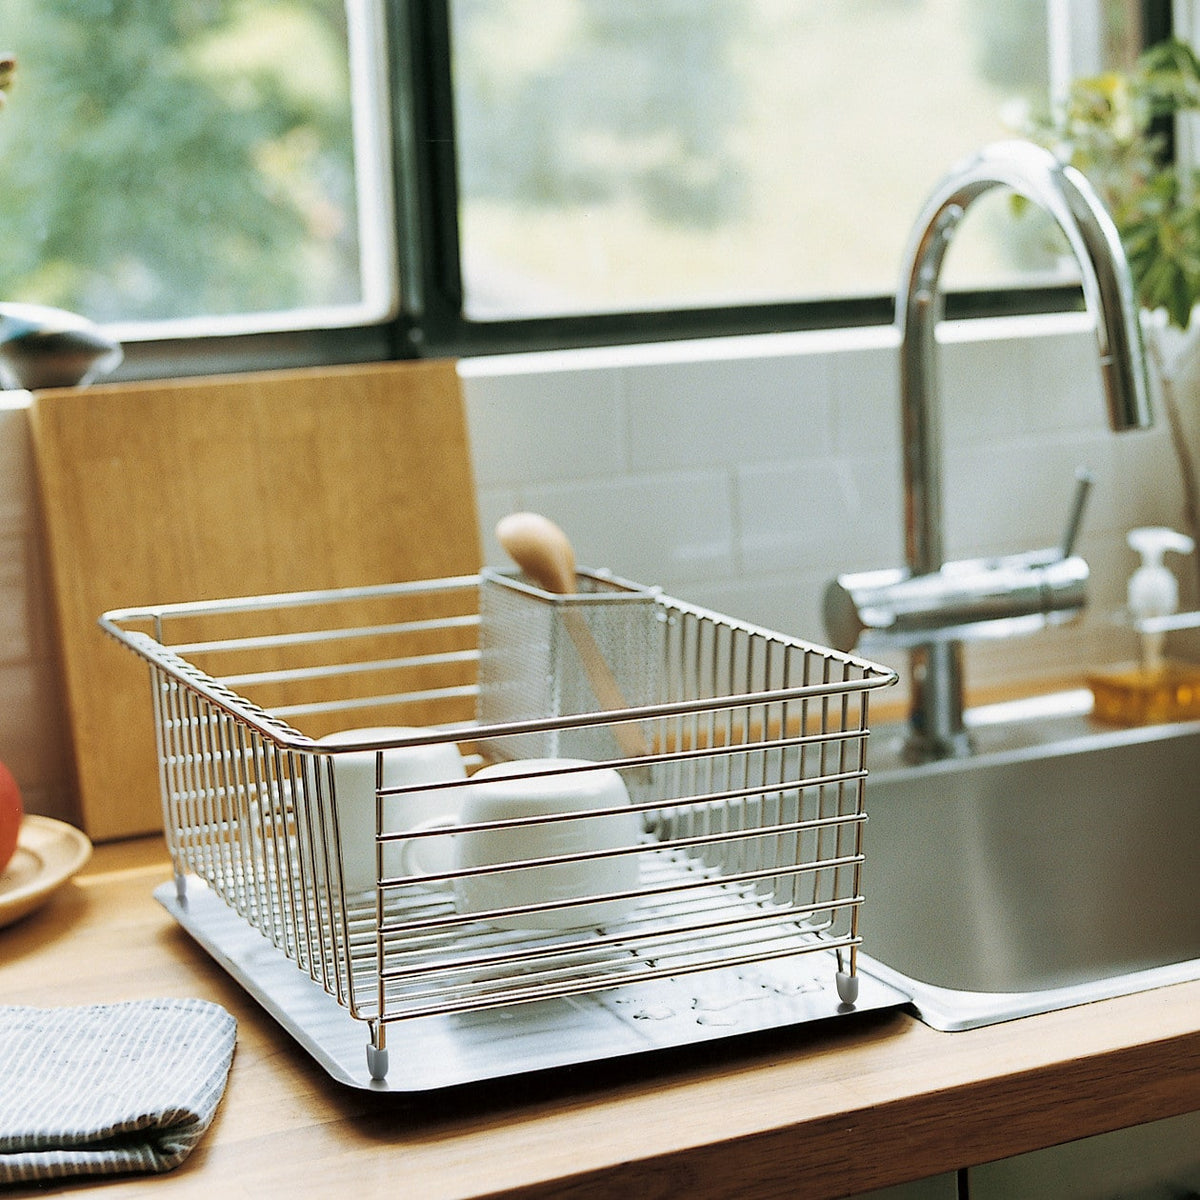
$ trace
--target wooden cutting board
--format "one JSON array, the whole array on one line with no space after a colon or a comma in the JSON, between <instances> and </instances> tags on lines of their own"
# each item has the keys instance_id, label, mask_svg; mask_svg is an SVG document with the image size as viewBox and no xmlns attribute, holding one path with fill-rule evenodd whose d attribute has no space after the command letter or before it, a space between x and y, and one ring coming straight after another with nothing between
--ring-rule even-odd
<instances>
[{"instance_id":1,"label":"wooden cutting board","mask_svg":"<svg viewBox=\"0 0 1200 1200\"><path fill-rule=\"evenodd\" d=\"M144 662L100 632L96 619L109 608L472 574L481 562L476 504L462 401L453 361L369 365L49 391L36 395L31 416L82 822L92 839L103 841L162 828L148 675Z\"/></svg>"}]
</instances>

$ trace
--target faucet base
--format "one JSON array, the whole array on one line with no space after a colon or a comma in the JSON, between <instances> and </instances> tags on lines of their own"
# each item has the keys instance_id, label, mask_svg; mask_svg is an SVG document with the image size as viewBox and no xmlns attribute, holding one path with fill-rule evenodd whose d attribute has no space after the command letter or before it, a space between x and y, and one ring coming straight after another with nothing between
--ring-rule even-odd
<instances>
[{"instance_id":1,"label":"faucet base","mask_svg":"<svg viewBox=\"0 0 1200 1200\"><path fill-rule=\"evenodd\" d=\"M909 728L902 751L905 762L916 763L969 756L973 750L971 739L965 725L963 699L963 646L959 641L940 641L913 647L910 651L910 684L912 689Z\"/></svg>"},{"instance_id":2,"label":"faucet base","mask_svg":"<svg viewBox=\"0 0 1200 1200\"><path fill-rule=\"evenodd\" d=\"M965 730L956 735L942 738L932 738L910 727L899 750L903 762L909 765L918 765L941 760L965 758L972 756L975 751L975 746L970 734Z\"/></svg>"}]
</instances>

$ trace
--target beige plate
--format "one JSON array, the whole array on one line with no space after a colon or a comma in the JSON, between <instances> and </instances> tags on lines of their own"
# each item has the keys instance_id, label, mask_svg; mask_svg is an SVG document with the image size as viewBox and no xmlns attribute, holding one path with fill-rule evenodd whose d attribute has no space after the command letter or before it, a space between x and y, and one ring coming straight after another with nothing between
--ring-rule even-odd
<instances>
[{"instance_id":1,"label":"beige plate","mask_svg":"<svg viewBox=\"0 0 1200 1200\"><path fill-rule=\"evenodd\" d=\"M30 814L25 816L20 829L17 848L7 867L0 875L0 927L10 924L34 910L86 863L92 852L91 840L73 826L47 817Z\"/></svg>"}]
</instances>

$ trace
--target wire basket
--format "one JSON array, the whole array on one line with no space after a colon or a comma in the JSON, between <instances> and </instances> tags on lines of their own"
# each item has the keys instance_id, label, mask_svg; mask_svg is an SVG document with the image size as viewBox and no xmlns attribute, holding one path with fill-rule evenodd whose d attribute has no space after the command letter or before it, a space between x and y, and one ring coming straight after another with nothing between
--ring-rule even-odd
<instances>
[{"instance_id":1,"label":"wire basket","mask_svg":"<svg viewBox=\"0 0 1200 1200\"><path fill-rule=\"evenodd\" d=\"M165 831L176 879L158 898L337 1078L366 1087L420 1089L904 1001L882 985L861 997L858 959L869 694L895 680L893 671L696 607L603 574L589 576L589 640L561 630L574 606L549 602L525 581L487 576L128 609L104 614L101 625L150 664ZM594 650L622 695L622 707L605 707L586 659ZM366 1075L349 1064L347 1046L366 1041ZM389 1050L400 1036L405 1067L389 1082ZM438 761L434 776L403 774L415 759Z\"/></svg>"}]
</instances>

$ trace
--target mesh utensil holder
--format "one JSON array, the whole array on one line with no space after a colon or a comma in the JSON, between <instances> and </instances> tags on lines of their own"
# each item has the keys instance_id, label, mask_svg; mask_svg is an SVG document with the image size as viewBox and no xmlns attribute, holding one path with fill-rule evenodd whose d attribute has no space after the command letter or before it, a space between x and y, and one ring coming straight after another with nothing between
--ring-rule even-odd
<instances>
[{"instance_id":1,"label":"mesh utensil holder","mask_svg":"<svg viewBox=\"0 0 1200 1200\"><path fill-rule=\"evenodd\" d=\"M486 569L481 573L480 682L479 718L482 725L645 707L660 699L664 649L663 624L656 602L658 592L602 573L581 571L578 594L556 596L520 577ZM605 760L624 756L632 747L645 746L646 729L624 721L618 725L582 725L492 739L487 752L506 758L565 757Z\"/></svg>"}]
</instances>

